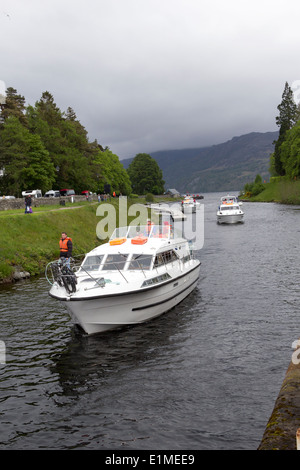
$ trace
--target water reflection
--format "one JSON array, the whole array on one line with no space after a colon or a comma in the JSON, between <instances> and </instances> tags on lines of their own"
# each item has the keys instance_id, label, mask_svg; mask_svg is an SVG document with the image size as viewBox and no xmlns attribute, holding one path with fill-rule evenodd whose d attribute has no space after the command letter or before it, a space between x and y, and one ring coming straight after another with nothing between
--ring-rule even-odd
<instances>
[{"instance_id":1,"label":"water reflection","mask_svg":"<svg viewBox=\"0 0 300 470\"><path fill-rule=\"evenodd\" d=\"M244 204L245 224L225 227L216 223L216 209L220 195L205 195L205 246L198 254L202 263L198 288L173 310L146 324L94 336L83 335L72 325L65 307L48 295L49 287L45 279L28 280L11 286L0 286L1 340L6 343L7 364L0 367L0 387L2 427L1 434L1 448L20 449L48 448L59 449L86 448L125 449L257 449L292 354L291 343L299 337L298 307L300 290L298 281L300 210L273 204Z\"/></svg>"},{"instance_id":2,"label":"water reflection","mask_svg":"<svg viewBox=\"0 0 300 470\"><path fill-rule=\"evenodd\" d=\"M160 317L146 323L100 334L88 336L83 334L75 325L72 329L70 338L63 350L52 356L52 365L50 369L53 374L57 374L61 390L60 394L75 398L82 393L86 386L88 390L101 384L101 388L109 381L113 380L115 376L127 369L135 369L144 364L148 366L162 360L162 356L167 355L170 361L179 346L178 341L184 341L186 330L190 328L194 317L198 316L197 304L199 304L200 290L196 289L191 295L170 311Z\"/></svg>"}]
</instances>

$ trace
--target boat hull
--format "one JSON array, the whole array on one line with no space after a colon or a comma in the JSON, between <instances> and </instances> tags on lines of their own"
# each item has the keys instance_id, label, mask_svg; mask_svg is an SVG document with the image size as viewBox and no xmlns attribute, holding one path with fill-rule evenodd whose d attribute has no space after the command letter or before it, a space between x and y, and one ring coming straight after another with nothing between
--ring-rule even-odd
<instances>
[{"instance_id":1,"label":"boat hull","mask_svg":"<svg viewBox=\"0 0 300 470\"><path fill-rule=\"evenodd\" d=\"M101 295L95 298L83 299L70 298L70 300L63 301L75 324L79 324L84 331L88 334L98 333L130 325L140 324L158 316L173 308L192 292L197 285L200 269L200 261L194 268L182 275L156 287L117 295Z\"/></svg>"},{"instance_id":2,"label":"boat hull","mask_svg":"<svg viewBox=\"0 0 300 470\"><path fill-rule=\"evenodd\" d=\"M182 211L187 214L193 213L196 212L196 206L194 205L183 205L182 207Z\"/></svg>"},{"instance_id":3,"label":"boat hull","mask_svg":"<svg viewBox=\"0 0 300 470\"><path fill-rule=\"evenodd\" d=\"M217 215L217 222L220 224L232 224L243 223L243 214L233 214L231 215Z\"/></svg>"}]
</instances>

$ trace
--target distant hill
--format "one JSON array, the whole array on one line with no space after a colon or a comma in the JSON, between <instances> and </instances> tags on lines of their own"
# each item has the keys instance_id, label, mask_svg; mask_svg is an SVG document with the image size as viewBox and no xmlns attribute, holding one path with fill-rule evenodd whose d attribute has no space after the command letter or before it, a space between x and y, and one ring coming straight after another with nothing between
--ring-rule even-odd
<instances>
[{"instance_id":1,"label":"distant hill","mask_svg":"<svg viewBox=\"0 0 300 470\"><path fill-rule=\"evenodd\" d=\"M261 175L263 180L269 179L269 169L270 155L274 150L273 141L277 139L279 132L270 132L262 133L255 132L233 138L227 142L209 147L177 150L170 150L154 152L149 154L155 159L162 170L165 182L165 188L175 188L181 192L205 192L239 190L243 188L246 183L254 180L257 174ZM120 161L127 169L133 158Z\"/></svg>"}]
</instances>

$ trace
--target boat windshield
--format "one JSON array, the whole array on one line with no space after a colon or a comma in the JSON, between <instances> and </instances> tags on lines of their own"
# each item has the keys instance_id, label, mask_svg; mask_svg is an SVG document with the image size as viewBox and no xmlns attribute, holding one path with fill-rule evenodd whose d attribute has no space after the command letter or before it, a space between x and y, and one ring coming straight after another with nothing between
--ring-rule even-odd
<instances>
[{"instance_id":1,"label":"boat windshield","mask_svg":"<svg viewBox=\"0 0 300 470\"><path fill-rule=\"evenodd\" d=\"M152 223L148 223L150 224L143 225L124 227L116 228L110 238L112 240L119 238L127 238L132 239L137 237L156 238L158 237L163 238L170 238L172 235L171 227L169 223L165 223L162 225L156 225Z\"/></svg>"},{"instance_id":2,"label":"boat windshield","mask_svg":"<svg viewBox=\"0 0 300 470\"><path fill-rule=\"evenodd\" d=\"M111 254L107 255L106 259L103 266L103 270L123 270L126 262L127 260L128 254L124 254L118 253L120 254Z\"/></svg>"},{"instance_id":3,"label":"boat windshield","mask_svg":"<svg viewBox=\"0 0 300 470\"><path fill-rule=\"evenodd\" d=\"M102 255L89 255L84 261L81 267L82 270L85 271L95 271L99 270L101 262L102 262L104 256Z\"/></svg>"},{"instance_id":4,"label":"boat windshield","mask_svg":"<svg viewBox=\"0 0 300 470\"><path fill-rule=\"evenodd\" d=\"M223 197L221 198L221 202L222 204L226 204L231 203L229 204L235 203L237 202L237 198L234 196L226 196L228 197Z\"/></svg>"},{"instance_id":5,"label":"boat windshield","mask_svg":"<svg viewBox=\"0 0 300 470\"><path fill-rule=\"evenodd\" d=\"M129 265L128 270L149 270L151 266L152 259L152 255L133 254Z\"/></svg>"},{"instance_id":6,"label":"boat windshield","mask_svg":"<svg viewBox=\"0 0 300 470\"><path fill-rule=\"evenodd\" d=\"M112 240L116 238L127 238L128 227L118 227L120 228L116 228L110 238L110 240Z\"/></svg>"}]
</instances>

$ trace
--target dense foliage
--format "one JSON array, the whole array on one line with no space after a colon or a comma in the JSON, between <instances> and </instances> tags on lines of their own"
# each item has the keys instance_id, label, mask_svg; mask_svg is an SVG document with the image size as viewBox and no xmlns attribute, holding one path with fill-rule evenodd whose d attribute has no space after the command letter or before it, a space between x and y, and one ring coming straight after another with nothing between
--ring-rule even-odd
<instances>
[{"instance_id":1,"label":"dense foliage","mask_svg":"<svg viewBox=\"0 0 300 470\"><path fill-rule=\"evenodd\" d=\"M4 171L0 181L0 190L2 194L12 194L21 197L21 191L28 189L41 189L43 193L51 189L61 189L66 188L73 189L79 194L85 190L96 192L104 192L104 185L109 184L112 192L130 194L132 190L129 177L118 157L111 152L109 148L104 148L95 141L89 142L87 132L77 118L72 108L68 108L67 112L62 112L55 103L52 95L47 91L43 93L41 99L32 106L25 106L25 98L17 93L16 89L8 88L6 92L6 103L1 106L0 121L0 169Z\"/></svg>"},{"instance_id":2,"label":"dense foliage","mask_svg":"<svg viewBox=\"0 0 300 470\"><path fill-rule=\"evenodd\" d=\"M132 186L134 193L141 194L149 193L156 194L162 194L164 191L164 184L162 172L157 163L149 154L141 153L136 155L136 156L130 164L127 171L131 181Z\"/></svg>"},{"instance_id":3,"label":"dense foliage","mask_svg":"<svg viewBox=\"0 0 300 470\"><path fill-rule=\"evenodd\" d=\"M255 179L254 182L248 183L246 183L244 187L243 196L250 197L255 196L262 192L265 188L264 184L263 184L261 175L257 174Z\"/></svg>"},{"instance_id":4,"label":"dense foliage","mask_svg":"<svg viewBox=\"0 0 300 470\"><path fill-rule=\"evenodd\" d=\"M274 141L275 147L270 159L270 172L272 176L269 182L281 182L291 180L297 180L300 175L300 108L296 104L293 97L293 92L286 81L281 102L277 107L279 114L276 118L276 123L279 127L279 132L278 139ZM244 195L249 197L256 196L263 191L266 187L262 182L260 175L258 175L253 183L247 183L244 187Z\"/></svg>"},{"instance_id":5,"label":"dense foliage","mask_svg":"<svg viewBox=\"0 0 300 470\"><path fill-rule=\"evenodd\" d=\"M283 176L285 175L289 178L299 177L300 173L300 139L299 108L294 101L293 93L287 82L286 82L282 97L282 101L278 106L279 114L276 118L276 123L279 127L279 134L278 139L274 142L275 146L274 152L271 156L270 163L270 171L273 176Z\"/></svg>"}]
</instances>

